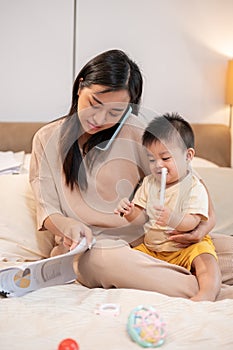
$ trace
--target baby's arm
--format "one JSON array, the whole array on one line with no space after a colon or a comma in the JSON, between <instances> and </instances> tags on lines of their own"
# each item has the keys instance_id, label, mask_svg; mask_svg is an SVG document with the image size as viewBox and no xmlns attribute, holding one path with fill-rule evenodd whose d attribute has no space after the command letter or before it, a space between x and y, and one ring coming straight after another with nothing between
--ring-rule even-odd
<instances>
[{"instance_id":1,"label":"baby's arm","mask_svg":"<svg viewBox=\"0 0 233 350\"><path fill-rule=\"evenodd\" d=\"M187 232L192 230L196 228L201 221L201 215L197 214L184 214L184 215L179 224L174 227L176 229L181 232Z\"/></svg>"},{"instance_id":2,"label":"baby's arm","mask_svg":"<svg viewBox=\"0 0 233 350\"><path fill-rule=\"evenodd\" d=\"M156 216L158 217L155 223L161 226L169 226L176 229L177 230L183 232L187 232L192 230L197 227L201 220L201 215L197 214L187 214L177 213L173 211L172 211L167 207L155 206L156 212Z\"/></svg>"}]
</instances>

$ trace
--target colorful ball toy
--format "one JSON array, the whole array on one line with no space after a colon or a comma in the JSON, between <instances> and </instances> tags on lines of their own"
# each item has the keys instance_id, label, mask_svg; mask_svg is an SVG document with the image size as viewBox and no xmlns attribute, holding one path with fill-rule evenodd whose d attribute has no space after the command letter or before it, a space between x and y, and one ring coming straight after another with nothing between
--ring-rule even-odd
<instances>
[{"instance_id":1,"label":"colorful ball toy","mask_svg":"<svg viewBox=\"0 0 233 350\"><path fill-rule=\"evenodd\" d=\"M141 305L132 310L128 318L127 327L128 334L130 335L131 339L137 343L141 346L147 348L159 347L164 343L166 334L165 324L160 316L156 310L153 306L145 306Z\"/></svg>"}]
</instances>

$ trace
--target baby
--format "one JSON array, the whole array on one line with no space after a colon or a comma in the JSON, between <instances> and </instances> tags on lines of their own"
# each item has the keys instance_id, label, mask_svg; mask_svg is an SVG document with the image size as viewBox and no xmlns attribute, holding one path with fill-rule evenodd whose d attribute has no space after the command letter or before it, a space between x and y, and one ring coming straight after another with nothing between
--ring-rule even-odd
<instances>
[{"instance_id":1,"label":"baby","mask_svg":"<svg viewBox=\"0 0 233 350\"><path fill-rule=\"evenodd\" d=\"M186 268L196 275L199 286L199 292L190 299L196 301L207 300L214 301L220 290L221 278L220 270L218 265L216 252L210 236L206 235L201 242L182 248L178 247L176 243L169 240L169 235L165 232L173 229L185 233L197 227L201 220L208 220L208 195L204 186L193 172L190 163L195 154L194 147L194 134L190 124L177 114L166 114L152 120L143 134L143 144L147 149L150 166L151 174L145 177L141 186L135 194L131 203L128 198L122 199L115 210L115 214L122 214L129 222L144 223L144 242L134 248L154 257ZM166 168L166 187L164 203L161 203L160 193L161 187L162 168Z\"/></svg>"}]
</instances>

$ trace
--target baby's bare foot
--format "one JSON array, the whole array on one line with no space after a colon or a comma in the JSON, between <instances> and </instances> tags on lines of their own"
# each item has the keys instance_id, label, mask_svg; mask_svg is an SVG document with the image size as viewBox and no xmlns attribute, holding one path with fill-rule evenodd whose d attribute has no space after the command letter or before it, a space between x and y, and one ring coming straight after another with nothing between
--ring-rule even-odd
<instances>
[{"instance_id":1,"label":"baby's bare foot","mask_svg":"<svg viewBox=\"0 0 233 350\"><path fill-rule=\"evenodd\" d=\"M190 300L195 301L215 301L216 298L217 297L212 294L214 293L208 293L200 292L198 293L191 298L190 299Z\"/></svg>"}]
</instances>

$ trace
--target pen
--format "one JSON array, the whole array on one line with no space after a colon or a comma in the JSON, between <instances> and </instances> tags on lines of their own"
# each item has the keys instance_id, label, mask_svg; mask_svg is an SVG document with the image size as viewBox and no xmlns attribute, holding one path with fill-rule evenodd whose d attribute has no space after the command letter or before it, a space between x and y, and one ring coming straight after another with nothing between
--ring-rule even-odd
<instances>
[{"instance_id":1,"label":"pen","mask_svg":"<svg viewBox=\"0 0 233 350\"><path fill-rule=\"evenodd\" d=\"M141 178L135 187L133 191L129 197L129 201L131 202L134 196L134 195L138 189L141 185L142 184L142 180ZM123 217L124 215L123 211L122 213L121 211L120 216Z\"/></svg>"}]
</instances>

